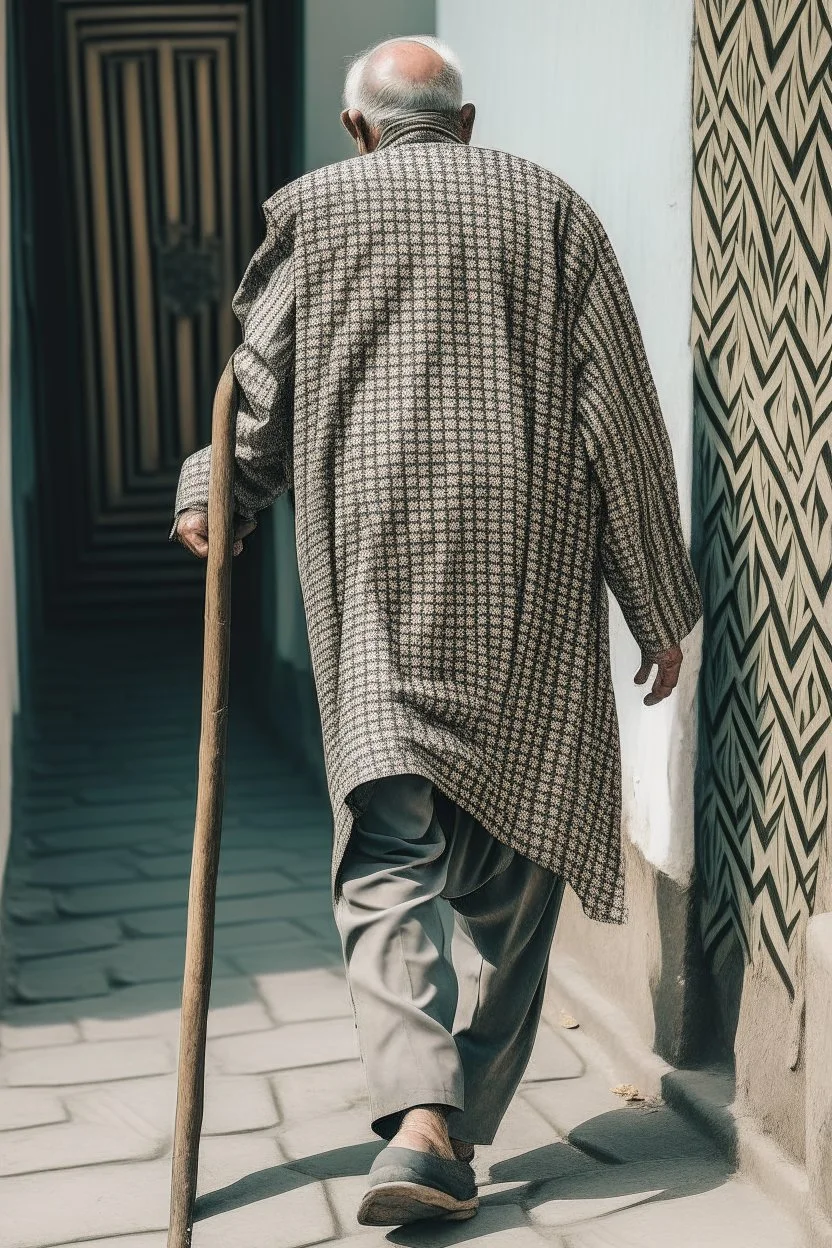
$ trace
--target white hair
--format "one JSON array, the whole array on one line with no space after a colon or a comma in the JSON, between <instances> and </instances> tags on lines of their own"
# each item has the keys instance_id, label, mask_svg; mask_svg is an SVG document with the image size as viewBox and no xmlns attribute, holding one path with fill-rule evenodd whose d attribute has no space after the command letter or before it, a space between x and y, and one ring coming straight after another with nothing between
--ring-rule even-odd
<instances>
[{"instance_id":1,"label":"white hair","mask_svg":"<svg viewBox=\"0 0 832 1248\"><path fill-rule=\"evenodd\" d=\"M449 116L458 114L462 106L462 82L461 65L455 53L443 42L432 36L420 35L386 40L362 52L350 62L344 88L344 108L359 110L371 126L378 127L414 112L433 111ZM372 78L376 80L368 84L366 70L371 57L387 44L411 41L422 43L437 52L444 62L442 71L426 82L414 82L390 70L380 76L376 70Z\"/></svg>"}]
</instances>

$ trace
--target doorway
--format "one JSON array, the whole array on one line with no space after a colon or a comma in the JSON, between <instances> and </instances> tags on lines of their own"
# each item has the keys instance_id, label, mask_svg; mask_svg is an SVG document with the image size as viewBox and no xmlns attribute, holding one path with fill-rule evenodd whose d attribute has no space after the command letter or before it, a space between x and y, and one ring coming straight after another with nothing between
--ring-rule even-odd
<instances>
[{"instance_id":1,"label":"doorway","mask_svg":"<svg viewBox=\"0 0 832 1248\"><path fill-rule=\"evenodd\" d=\"M30 250L30 353L34 377L38 531L30 543L45 615L51 621L99 616L102 610L126 616L192 611L203 593L204 566L167 542L179 465L188 453L209 441L213 387L239 336L230 300L262 232L261 201L296 172L299 5L294 1L238 0L232 3L156 3L103 0L17 0L15 29L21 68L16 108L29 168L14 173L26 182L26 243ZM256 539L236 578L255 597L261 578L262 544Z\"/></svg>"}]
</instances>

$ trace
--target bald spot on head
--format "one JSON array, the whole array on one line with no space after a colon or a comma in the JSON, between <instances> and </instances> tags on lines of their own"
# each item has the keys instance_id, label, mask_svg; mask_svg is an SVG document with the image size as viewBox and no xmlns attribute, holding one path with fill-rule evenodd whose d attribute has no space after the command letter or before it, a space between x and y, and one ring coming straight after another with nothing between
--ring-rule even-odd
<instances>
[{"instance_id":1,"label":"bald spot on head","mask_svg":"<svg viewBox=\"0 0 832 1248\"><path fill-rule=\"evenodd\" d=\"M401 40L388 43L379 48L368 61L365 72L365 80L369 90L375 90L392 78L405 79L415 84L428 82L442 73L445 64L442 58L434 49L414 40Z\"/></svg>"}]
</instances>

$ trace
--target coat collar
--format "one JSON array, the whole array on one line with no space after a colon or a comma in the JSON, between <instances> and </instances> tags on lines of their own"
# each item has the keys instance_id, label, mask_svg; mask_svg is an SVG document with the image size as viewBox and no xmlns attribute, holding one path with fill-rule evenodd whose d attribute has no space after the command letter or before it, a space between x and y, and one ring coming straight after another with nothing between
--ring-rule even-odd
<instances>
[{"instance_id":1,"label":"coat collar","mask_svg":"<svg viewBox=\"0 0 832 1248\"><path fill-rule=\"evenodd\" d=\"M451 121L444 114L428 111L410 113L407 117L386 124L383 128L381 137L375 151L390 146L421 142L439 142L463 144L464 140L460 137Z\"/></svg>"}]
</instances>

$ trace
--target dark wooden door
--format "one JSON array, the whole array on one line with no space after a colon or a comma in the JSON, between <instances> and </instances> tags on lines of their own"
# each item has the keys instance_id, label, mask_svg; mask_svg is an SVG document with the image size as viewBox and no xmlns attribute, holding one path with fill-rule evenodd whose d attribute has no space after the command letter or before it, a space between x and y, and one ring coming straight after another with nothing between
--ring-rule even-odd
<instances>
[{"instance_id":1,"label":"dark wooden door","mask_svg":"<svg viewBox=\"0 0 832 1248\"><path fill-rule=\"evenodd\" d=\"M275 46L284 89L292 89L289 8L248 0L225 3L68 3L57 0L23 0L21 7L32 181L36 350L40 368L40 521L46 601L54 611L165 606L201 594L202 567L165 542L182 457L209 440L212 389L239 336L229 301L262 231L259 203L289 173L287 148L269 141L266 122L274 107L274 85L266 91L266 48Z\"/></svg>"}]
</instances>

